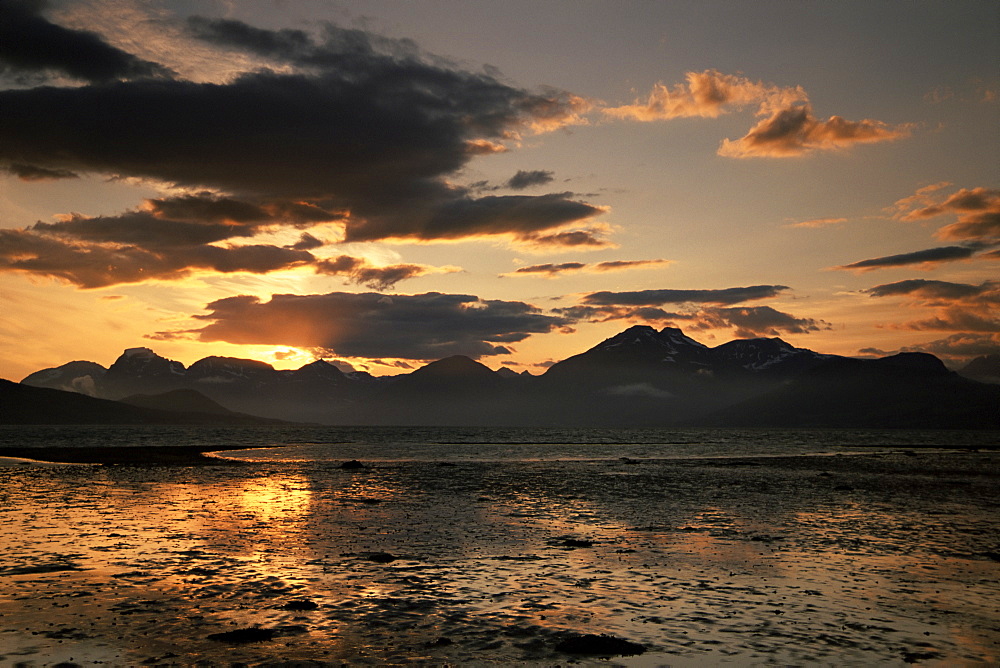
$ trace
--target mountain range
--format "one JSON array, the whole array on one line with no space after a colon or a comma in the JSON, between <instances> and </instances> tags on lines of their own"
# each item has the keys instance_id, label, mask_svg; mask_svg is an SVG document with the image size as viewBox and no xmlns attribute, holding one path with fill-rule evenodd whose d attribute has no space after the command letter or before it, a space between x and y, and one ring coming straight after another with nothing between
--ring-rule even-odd
<instances>
[{"instance_id":1,"label":"mountain range","mask_svg":"<svg viewBox=\"0 0 1000 668\"><path fill-rule=\"evenodd\" d=\"M416 425L876 427L908 428L1000 428L1000 386L967 378L948 370L938 358L924 353L904 353L876 359L847 358L794 347L778 338L736 340L714 347L705 346L675 328L631 327L582 353L556 363L539 376L502 369L496 372L469 357L455 356L438 360L407 374L379 378L364 372L344 372L326 361L316 361L295 370L277 370L261 361L210 356L187 367L145 348L129 348L107 369L93 362L77 361L32 373L20 385L72 392L148 410L177 411L234 419L234 413L277 420L331 424ZM970 365L971 375L982 380L1000 379L1000 360L983 358Z\"/></svg>"}]
</instances>

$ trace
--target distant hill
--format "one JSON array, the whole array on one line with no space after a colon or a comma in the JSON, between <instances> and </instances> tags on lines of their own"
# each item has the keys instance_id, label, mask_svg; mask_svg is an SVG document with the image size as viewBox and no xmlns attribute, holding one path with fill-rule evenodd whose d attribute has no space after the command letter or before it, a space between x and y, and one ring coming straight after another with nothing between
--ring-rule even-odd
<instances>
[{"instance_id":1,"label":"distant hill","mask_svg":"<svg viewBox=\"0 0 1000 668\"><path fill-rule=\"evenodd\" d=\"M833 358L767 393L722 409L707 418L703 423L716 426L777 427L804 427L1000 429L1000 386L987 386L961 377L947 370L937 358L923 353L903 353L895 356L874 360Z\"/></svg>"},{"instance_id":2,"label":"distant hill","mask_svg":"<svg viewBox=\"0 0 1000 668\"><path fill-rule=\"evenodd\" d=\"M116 425L169 424L215 425L220 424L272 424L276 422L223 410L222 414L188 410L174 411L95 398L78 393L46 388L33 387L0 379L0 424L112 424ZM156 397L147 399L151 405L159 402ZM191 397L188 402L198 401Z\"/></svg>"},{"instance_id":3,"label":"distant hill","mask_svg":"<svg viewBox=\"0 0 1000 668\"><path fill-rule=\"evenodd\" d=\"M236 421L259 424L278 423L282 421L258 417L229 410L195 390L187 389L178 389L155 395L138 394L119 400L124 404L174 413L187 414L202 414L221 417L229 421Z\"/></svg>"},{"instance_id":4,"label":"distant hill","mask_svg":"<svg viewBox=\"0 0 1000 668\"><path fill-rule=\"evenodd\" d=\"M958 371L959 375L974 380L985 383L1000 384L1000 354L982 356L974 359L967 365Z\"/></svg>"},{"instance_id":5,"label":"distant hill","mask_svg":"<svg viewBox=\"0 0 1000 668\"><path fill-rule=\"evenodd\" d=\"M1000 358L981 358L962 370L963 377L946 369L936 356L910 352L878 359L847 358L795 347L778 338L739 339L710 348L672 327L633 326L581 353L556 363L540 376L493 370L468 357L455 356L432 362L408 374L377 378L363 372L346 373L322 360L294 370L278 370L261 361L211 356L186 367L147 348L128 348L108 370L94 363L78 361L29 375L21 384L75 391L150 409L178 411L205 419L247 420L249 414L291 421L357 425L636 426L764 426L1000 428L1000 386L977 381L994 379Z\"/></svg>"}]
</instances>

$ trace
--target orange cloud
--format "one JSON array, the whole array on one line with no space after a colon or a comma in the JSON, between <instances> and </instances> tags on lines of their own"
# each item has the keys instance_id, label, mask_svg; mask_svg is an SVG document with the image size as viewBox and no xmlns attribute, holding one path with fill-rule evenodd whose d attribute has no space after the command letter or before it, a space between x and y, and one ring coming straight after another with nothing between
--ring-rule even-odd
<instances>
[{"instance_id":1,"label":"orange cloud","mask_svg":"<svg viewBox=\"0 0 1000 668\"><path fill-rule=\"evenodd\" d=\"M890 126L884 122L873 120L850 121L836 115L824 121L815 117L810 104L804 103L779 110L753 127L747 135L736 141L724 139L717 153L722 156L739 158L758 157L795 157L817 150L833 150L842 149L858 143L875 143L894 140L909 136L911 129L907 126Z\"/></svg>"},{"instance_id":2,"label":"orange cloud","mask_svg":"<svg viewBox=\"0 0 1000 668\"><path fill-rule=\"evenodd\" d=\"M944 240L966 240L992 244L1000 242L1000 190L981 187L969 189L963 188L942 199L936 199L930 194L950 184L942 183L920 189L915 195L900 200L895 203L895 218L904 221L916 221L929 219L948 214L956 215L956 222L941 227L934 235Z\"/></svg>"},{"instance_id":3,"label":"orange cloud","mask_svg":"<svg viewBox=\"0 0 1000 668\"><path fill-rule=\"evenodd\" d=\"M689 117L715 118L733 109L756 107L755 115L762 118L744 137L737 140L724 139L718 150L719 155L736 158L759 157L794 157L818 150L836 150L860 143L874 143L893 140L909 136L912 127L903 125L894 127L877 120L850 121L836 115L824 120L816 119L806 92L800 87L781 87L735 75L727 75L714 70L686 73L686 83L670 87L658 82L645 101L636 100L633 104L602 109L605 115L615 118L648 122Z\"/></svg>"},{"instance_id":4,"label":"orange cloud","mask_svg":"<svg viewBox=\"0 0 1000 668\"><path fill-rule=\"evenodd\" d=\"M910 306L918 308L932 308L937 310L932 317L888 326L893 329L1000 333L1000 281L987 281L978 285L931 280L911 279L894 283L875 286L863 292L875 298L896 297L907 298Z\"/></svg>"},{"instance_id":5,"label":"orange cloud","mask_svg":"<svg viewBox=\"0 0 1000 668\"><path fill-rule=\"evenodd\" d=\"M702 72L688 72L685 76L687 83L669 87L661 83L656 84L645 103L637 100L633 104L602 109L603 113L615 118L644 121L666 120L687 117L715 118L727 111L726 107L743 108L749 106L759 106L758 114L764 114L808 99L805 92L801 87L785 88L761 82L755 82L743 77L722 74L716 70L706 70Z\"/></svg>"},{"instance_id":6,"label":"orange cloud","mask_svg":"<svg viewBox=\"0 0 1000 668\"><path fill-rule=\"evenodd\" d=\"M803 221L789 224L785 227L798 228L818 228L843 223L847 221L847 218L839 217L828 217Z\"/></svg>"},{"instance_id":7,"label":"orange cloud","mask_svg":"<svg viewBox=\"0 0 1000 668\"><path fill-rule=\"evenodd\" d=\"M957 240L977 240L991 243L1000 241L1000 190L985 188L963 188L942 201L928 204L919 208L899 213L899 219L908 221L932 218L945 214L955 214L957 218L956 222L944 226L934 235L940 239Z\"/></svg>"}]
</instances>

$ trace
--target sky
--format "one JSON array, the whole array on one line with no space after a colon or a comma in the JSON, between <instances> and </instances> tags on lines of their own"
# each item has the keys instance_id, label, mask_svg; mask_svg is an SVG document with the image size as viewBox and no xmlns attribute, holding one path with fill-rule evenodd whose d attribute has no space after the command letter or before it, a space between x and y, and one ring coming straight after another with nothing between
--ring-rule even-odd
<instances>
[{"instance_id":1,"label":"sky","mask_svg":"<svg viewBox=\"0 0 1000 668\"><path fill-rule=\"evenodd\" d=\"M211 355L258 359L288 369L322 358L379 375L401 373L454 353L533 374L634 324L676 327L710 347L738 338L779 337L800 348L859 357L925 350L957 367L1000 348L1000 6L994 2L588 1L374 0L0 0L0 377L18 380L34 371L79 359L110 365L125 348L144 346L187 365Z\"/></svg>"}]
</instances>

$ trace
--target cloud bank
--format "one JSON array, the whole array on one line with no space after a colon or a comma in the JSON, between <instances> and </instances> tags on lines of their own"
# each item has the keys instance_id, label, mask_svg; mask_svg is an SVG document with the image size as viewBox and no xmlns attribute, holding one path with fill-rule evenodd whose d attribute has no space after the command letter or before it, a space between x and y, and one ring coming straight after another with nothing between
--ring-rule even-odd
<instances>
[{"instance_id":1,"label":"cloud bank","mask_svg":"<svg viewBox=\"0 0 1000 668\"><path fill-rule=\"evenodd\" d=\"M49 4L43 0L5 0L0 7L0 72L6 71L15 75L63 76L92 83L151 77L169 77L174 74L164 66L144 60L108 44L99 36L92 32L68 29L48 21L42 14Z\"/></svg>"},{"instance_id":2,"label":"cloud bank","mask_svg":"<svg viewBox=\"0 0 1000 668\"><path fill-rule=\"evenodd\" d=\"M911 279L893 283L874 286L864 292L875 298L897 297L906 299L910 306L920 309L936 309L933 317L891 325L895 329L957 331L968 333L1000 333L1000 281L987 281L978 285L931 280Z\"/></svg>"},{"instance_id":3,"label":"cloud bank","mask_svg":"<svg viewBox=\"0 0 1000 668\"><path fill-rule=\"evenodd\" d=\"M432 293L409 295L360 294L336 292L327 294L301 295L277 294L266 302L251 296L230 297L207 304L209 314L195 317L209 322L204 328L178 335L193 335L203 342L222 341L239 344L270 344L322 349L334 355L349 357L433 360L452 355L466 355L473 358L510 354L509 346L537 333L545 333L570 324L567 317L543 314L537 307L518 301L484 300L471 295Z\"/></svg>"},{"instance_id":4,"label":"cloud bank","mask_svg":"<svg viewBox=\"0 0 1000 668\"><path fill-rule=\"evenodd\" d=\"M566 92L553 89L530 92L504 83L489 74L465 71L421 52L410 42L324 24L317 35L295 30L265 30L235 21L191 18L188 29L194 37L219 48L241 51L273 64L221 83L187 81L107 45L97 35L64 29L43 18L41 2L13 3L2 29L35 36L31 39L0 39L0 61L26 71L57 70L90 83L84 86L44 86L0 91L0 168L24 180L47 180L91 174L148 179L188 191L187 196L148 201L145 209L111 216L39 224L7 235L3 268L59 276L85 287L183 276L192 269L268 271L310 262L307 248L275 248L262 243L255 253L211 245L233 238L251 239L266 227L337 222L344 242L398 239L424 241L503 237L532 246L608 246L592 220L606 210L565 193L476 197L471 189L453 183L453 177L474 157L516 145L521 136L581 122L588 103ZM548 170L520 170L506 184L514 191L546 185L554 178ZM83 275L84 257L105 263L105 269ZM164 246L186 249L169 257L155 257ZM50 257L36 256L43 247Z\"/></svg>"},{"instance_id":5,"label":"cloud bank","mask_svg":"<svg viewBox=\"0 0 1000 668\"><path fill-rule=\"evenodd\" d=\"M668 289L627 292L597 292L584 295L579 305L554 309L556 313L581 321L604 322L619 320L653 322L660 325L683 326L688 330L732 329L737 337L748 338L786 334L804 334L830 328L830 324L823 320L796 317L768 306L732 306L741 302L777 297L789 287L777 285L760 285L720 289L692 289L684 290ZM681 305L681 310L669 311L660 307L668 304Z\"/></svg>"}]
</instances>

